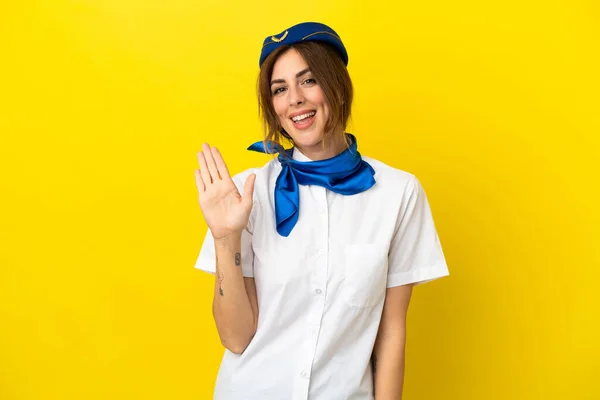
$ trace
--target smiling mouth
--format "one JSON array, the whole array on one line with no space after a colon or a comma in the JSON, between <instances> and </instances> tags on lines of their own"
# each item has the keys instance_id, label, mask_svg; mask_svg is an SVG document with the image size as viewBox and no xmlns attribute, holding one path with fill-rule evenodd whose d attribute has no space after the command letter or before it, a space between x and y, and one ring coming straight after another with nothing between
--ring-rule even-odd
<instances>
[{"instance_id":1,"label":"smiling mouth","mask_svg":"<svg viewBox=\"0 0 600 400\"><path fill-rule=\"evenodd\" d=\"M292 122L295 129L300 130L305 130L310 128L313 124L315 120L315 115L308 117L297 122L293 121Z\"/></svg>"},{"instance_id":2,"label":"smiling mouth","mask_svg":"<svg viewBox=\"0 0 600 400\"><path fill-rule=\"evenodd\" d=\"M306 121L312 118L316 115L316 111L311 111L304 114L295 116L291 118L292 122L297 123L301 123Z\"/></svg>"},{"instance_id":3,"label":"smiling mouth","mask_svg":"<svg viewBox=\"0 0 600 400\"><path fill-rule=\"evenodd\" d=\"M292 123L294 127L295 128L299 130L303 130L307 129L312 126L315 120L316 112L317 111L311 111L291 118Z\"/></svg>"}]
</instances>

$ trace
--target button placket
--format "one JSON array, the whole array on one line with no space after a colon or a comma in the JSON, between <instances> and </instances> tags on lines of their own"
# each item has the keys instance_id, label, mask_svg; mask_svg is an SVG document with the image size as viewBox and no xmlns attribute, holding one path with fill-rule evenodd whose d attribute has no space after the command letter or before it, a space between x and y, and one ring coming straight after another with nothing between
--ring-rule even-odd
<instances>
[{"instance_id":1,"label":"button placket","mask_svg":"<svg viewBox=\"0 0 600 400\"><path fill-rule=\"evenodd\" d=\"M306 385L310 385L310 380L314 359L316 352L319 333L325 305L325 296L327 280L328 256L328 240L329 236L328 221L328 210L326 193L326 189L319 187L311 187L312 190L317 190L313 193L317 204L317 210L314 216L315 221L318 225L317 235L310 241L315 249L312 266L310 274L310 282L312 285L312 295L313 299L309 305L310 309L310 313L308 317L306 344L306 351L298 366L298 373L300 381L296 383L305 390L308 396L308 387L306 387L300 382L306 382ZM298 396L294 396L294 399L304 398L298 392Z\"/></svg>"}]
</instances>

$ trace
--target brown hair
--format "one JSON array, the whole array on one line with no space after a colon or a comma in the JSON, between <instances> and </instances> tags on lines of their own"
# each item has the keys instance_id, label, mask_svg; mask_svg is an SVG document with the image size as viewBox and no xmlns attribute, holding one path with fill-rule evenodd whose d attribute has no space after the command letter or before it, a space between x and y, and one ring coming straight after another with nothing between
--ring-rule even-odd
<instances>
[{"instance_id":1,"label":"brown hair","mask_svg":"<svg viewBox=\"0 0 600 400\"><path fill-rule=\"evenodd\" d=\"M353 95L353 86L347 68L335 49L326 43L314 41L307 41L286 46L282 46L274 51L266 58L261 67L257 82L257 91L259 106L259 116L263 118L264 141L272 141L281 145L282 137L293 143L292 139L280 124L273 106L271 87L270 83L274 65L279 56L292 48L298 51L308 65L312 73L322 90L326 101L329 106L329 117L325 125L325 131L323 141L323 146L337 133L343 133L350 118Z\"/></svg>"}]
</instances>

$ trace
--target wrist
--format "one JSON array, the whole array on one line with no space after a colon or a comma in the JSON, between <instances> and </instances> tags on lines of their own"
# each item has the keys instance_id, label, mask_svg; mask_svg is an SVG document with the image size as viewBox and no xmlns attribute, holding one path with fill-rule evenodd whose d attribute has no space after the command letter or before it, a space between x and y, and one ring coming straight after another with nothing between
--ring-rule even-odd
<instances>
[{"instance_id":1,"label":"wrist","mask_svg":"<svg viewBox=\"0 0 600 400\"><path fill-rule=\"evenodd\" d=\"M240 246L242 233L240 232L236 232L234 233L228 234L218 238L214 238L214 242L216 247L224 247L229 249Z\"/></svg>"}]
</instances>

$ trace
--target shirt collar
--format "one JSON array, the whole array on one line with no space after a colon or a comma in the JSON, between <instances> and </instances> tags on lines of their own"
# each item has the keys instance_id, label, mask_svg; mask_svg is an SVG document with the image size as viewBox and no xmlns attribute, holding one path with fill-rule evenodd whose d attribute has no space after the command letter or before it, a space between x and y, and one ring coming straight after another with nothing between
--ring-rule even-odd
<instances>
[{"instance_id":1,"label":"shirt collar","mask_svg":"<svg viewBox=\"0 0 600 400\"><path fill-rule=\"evenodd\" d=\"M292 158L296 161L305 162L314 161L312 160L303 154L296 148L294 146L293 151Z\"/></svg>"}]
</instances>

